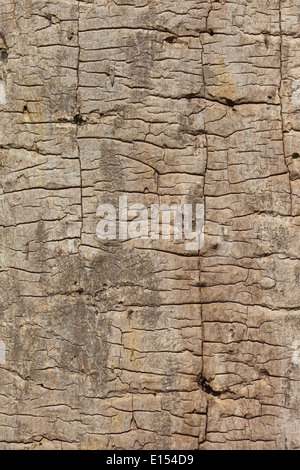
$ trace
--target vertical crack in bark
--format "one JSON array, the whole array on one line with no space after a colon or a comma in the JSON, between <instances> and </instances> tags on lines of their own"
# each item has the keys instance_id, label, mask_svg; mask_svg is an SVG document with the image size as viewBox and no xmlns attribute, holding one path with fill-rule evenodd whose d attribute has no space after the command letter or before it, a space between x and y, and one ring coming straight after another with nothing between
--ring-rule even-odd
<instances>
[{"instance_id":1,"label":"vertical crack in bark","mask_svg":"<svg viewBox=\"0 0 300 470\"><path fill-rule=\"evenodd\" d=\"M204 327L203 316L202 293L202 287L201 264L201 260L202 258L201 251L200 248L198 253L199 285L199 294L200 312L201 334L201 370L200 375L202 379L204 372ZM206 207L206 180L208 161L208 138L205 119L204 115L203 122L203 128L205 141L206 157L204 173L203 190L204 219L203 224L203 231L205 237L205 229ZM206 98L206 87L204 69L204 46L201 35L202 33L199 34L199 39L201 46L201 57L203 80L203 94ZM199 448L202 443L206 440L208 424L208 407L209 399L207 396L207 403L205 419L205 436L203 440L198 444ZM207 23L209 14L213 6L211 6L208 14L206 20L206 30L207 28Z\"/></svg>"},{"instance_id":2,"label":"vertical crack in bark","mask_svg":"<svg viewBox=\"0 0 300 470\"><path fill-rule=\"evenodd\" d=\"M198 449L200 450L201 446L201 445L205 443L207 439L208 429L208 424L209 410L209 406L210 402L208 398L207 397L207 401L205 413L205 424L204 435L202 440L200 440L201 429L200 428L199 439Z\"/></svg>"},{"instance_id":3,"label":"vertical crack in bark","mask_svg":"<svg viewBox=\"0 0 300 470\"><path fill-rule=\"evenodd\" d=\"M80 234L80 239L78 248L78 252L80 251L80 247L82 243L83 219L83 190L82 171L82 167L80 151L80 147L78 139L79 127L81 123L80 120L81 113L80 112L80 108L78 108L77 113L78 119L76 119L76 137L78 157L79 170L80 192L81 211L80 215L81 219ZM80 42L80 2L78 2L78 6L77 29L77 40L78 52L77 75L77 81L76 98L76 102L78 106L80 78L80 57L81 53Z\"/></svg>"},{"instance_id":4,"label":"vertical crack in bark","mask_svg":"<svg viewBox=\"0 0 300 470\"><path fill-rule=\"evenodd\" d=\"M292 194L291 177L289 167L287 161L286 151L285 146L284 125L283 108L283 89L282 91L283 83L283 44L282 21L282 0L279 0L279 29L280 43L279 45L280 51L279 55L280 59L280 82L279 87L280 109L281 124L282 138L282 146L283 156L285 164L287 170L287 174L289 182L290 202L290 214L293 215L293 203Z\"/></svg>"}]
</instances>

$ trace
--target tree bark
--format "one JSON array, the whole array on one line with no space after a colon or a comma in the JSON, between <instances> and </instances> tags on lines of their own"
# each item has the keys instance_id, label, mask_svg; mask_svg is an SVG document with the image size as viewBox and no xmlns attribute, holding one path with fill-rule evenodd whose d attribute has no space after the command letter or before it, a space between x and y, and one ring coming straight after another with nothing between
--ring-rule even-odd
<instances>
[{"instance_id":1,"label":"tree bark","mask_svg":"<svg viewBox=\"0 0 300 470\"><path fill-rule=\"evenodd\" d=\"M300 173L300 74L298 1L294 0L85 0L0 0L0 449L300 449L299 373L300 319L299 277ZM100 240L97 234L99 204L119 205L119 197L128 197L128 204L204 204L204 244L199 250L187 251L184 240L150 239Z\"/></svg>"}]
</instances>

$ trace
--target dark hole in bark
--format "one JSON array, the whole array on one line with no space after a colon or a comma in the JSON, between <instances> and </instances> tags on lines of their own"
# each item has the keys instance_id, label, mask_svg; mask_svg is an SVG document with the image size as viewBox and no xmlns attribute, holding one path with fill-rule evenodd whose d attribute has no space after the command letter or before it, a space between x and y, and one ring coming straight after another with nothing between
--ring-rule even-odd
<instances>
[{"instance_id":1,"label":"dark hole in bark","mask_svg":"<svg viewBox=\"0 0 300 470\"><path fill-rule=\"evenodd\" d=\"M184 95L184 98L188 100L195 99L193 98L197 98L199 97L197 93L192 93Z\"/></svg>"},{"instance_id":2,"label":"dark hole in bark","mask_svg":"<svg viewBox=\"0 0 300 470\"><path fill-rule=\"evenodd\" d=\"M297 159L300 158L300 157L299 153L293 153L292 157L293 159Z\"/></svg>"},{"instance_id":3,"label":"dark hole in bark","mask_svg":"<svg viewBox=\"0 0 300 470\"><path fill-rule=\"evenodd\" d=\"M208 30L208 32L210 36L214 36L214 32L212 30Z\"/></svg>"},{"instance_id":4,"label":"dark hole in bark","mask_svg":"<svg viewBox=\"0 0 300 470\"><path fill-rule=\"evenodd\" d=\"M74 123L80 125L83 123L83 119L80 113L76 113L78 114L74 115Z\"/></svg>"},{"instance_id":5,"label":"dark hole in bark","mask_svg":"<svg viewBox=\"0 0 300 470\"><path fill-rule=\"evenodd\" d=\"M222 392L213 390L211 386L208 383L207 379L203 376L200 373L199 376L197 378L197 382L204 392L213 396L219 396L223 393Z\"/></svg>"},{"instance_id":6,"label":"dark hole in bark","mask_svg":"<svg viewBox=\"0 0 300 470\"><path fill-rule=\"evenodd\" d=\"M177 38L175 36L171 36L166 38L165 37L165 42L172 44L176 42Z\"/></svg>"},{"instance_id":7,"label":"dark hole in bark","mask_svg":"<svg viewBox=\"0 0 300 470\"><path fill-rule=\"evenodd\" d=\"M225 101L228 106L233 107L234 107L235 104L234 101L230 100L232 99L225 98Z\"/></svg>"},{"instance_id":8,"label":"dark hole in bark","mask_svg":"<svg viewBox=\"0 0 300 470\"><path fill-rule=\"evenodd\" d=\"M1 60L5 62L7 61L8 55L7 51L6 49L2 49L1 52Z\"/></svg>"}]
</instances>

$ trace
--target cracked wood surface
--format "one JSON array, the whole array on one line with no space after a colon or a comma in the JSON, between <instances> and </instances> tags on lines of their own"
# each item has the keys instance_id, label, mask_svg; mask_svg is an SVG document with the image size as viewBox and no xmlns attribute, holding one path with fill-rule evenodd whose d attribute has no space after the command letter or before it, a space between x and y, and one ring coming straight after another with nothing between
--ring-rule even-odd
<instances>
[{"instance_id":1,"label":"cracked wood surface","mask_svg":"<svg viewBox=\"0 0 300 470\"><path fill-rule=\"evenodd\" d=\"M0 449L300 449L299 366L292 359L294 342L300 340L299 256L300 194L300 72L299 5L297 0L85 0L0 0L0 339L7 349L0 362ZM100 203L117 203L121 194L127 194L129 203L203 203L205 207L205 243L201 252L186 252L182 243L165 240L132 240L104 242L96 239L97 208Z\"/></svg>"}]
</instances>

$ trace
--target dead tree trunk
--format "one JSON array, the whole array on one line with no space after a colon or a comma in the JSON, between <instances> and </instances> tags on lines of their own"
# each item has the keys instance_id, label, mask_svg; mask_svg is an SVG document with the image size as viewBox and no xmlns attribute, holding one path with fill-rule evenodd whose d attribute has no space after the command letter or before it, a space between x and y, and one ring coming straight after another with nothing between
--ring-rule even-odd
<instances>
[{"instance_id":1,"label":"dead tree trunk","mask_svg":"<svg viewBox=\"0 0 300 470\"><path fill-rule=\"evenodd\" d=\"M81 0L0 0L0 238L0 449L300 449L299 390L300 301L299 297L300 153L300 71L298 7L297 0ZM204 244L200 250L187 250L183 239L121 237L119 232L109 240L98 239L99 203L119 207L120 198L127 197L127 205L204 204Z\"/></svg>"}]
</instances>

